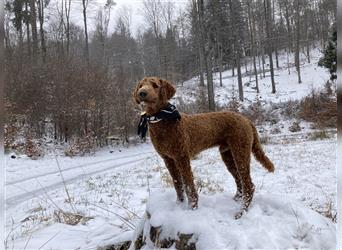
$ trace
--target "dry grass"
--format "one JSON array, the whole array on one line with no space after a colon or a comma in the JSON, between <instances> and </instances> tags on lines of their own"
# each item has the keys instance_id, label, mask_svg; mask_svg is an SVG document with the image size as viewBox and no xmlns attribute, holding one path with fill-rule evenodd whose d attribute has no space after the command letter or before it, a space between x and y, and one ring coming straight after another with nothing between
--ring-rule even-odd
<instances>
[{"instance_id":1,"label":"dry grass","mask_svg":"<svg viewBox=\"0 0 342 250\"><path fill-rule=\"evenodd\" d=\"M325 130L318 130L320 131L315 131L309 134L309 140L318 140L329 139L330 137L327 131Z\"/></svg>"},{"instance_id":2,"label":"dry grass","mask_svg":"<svg viewBox=\"0 0 342 250\"><path fill-rule=\"evenodd\" d=\"M165 187L169 188L173 187L173 182L172 178L168 172L166 171L161 171L160 176L162 185Z\"/></svg>"},{"instance_id":3,"label":"dry grass","mask_svg":"<svg viewBox=\"0 0 342 250\"><path fill-rule=\"evenodd\" d=\"M88 154L95 153L96 145L96 140L93 134L92 133L88 133L88 134L81 138L77 138L75 141L70 144L68 149L64 152L66 156L72 157L78 155L85 156L83 155Z\"/></svg>"},{"instance_id":4,"label":"dry grass","mask_svg":"<svg viewBox=\"0 0 342 250\"><path fill-rule=\"evenodd\" d=\"M69 225L75 225L80 224L78 223L84 224L91 219L93 219L93 217L89 217L78 214L67 212L66 212L62 210L55 210L54 213L54 217L55 221L59 223L63 223Z\"/></svg>"},{"instance_id":5,"label":"dry grass","mask_svg":"<svg viewBox=\"0 0 342 250\"><path fill-rule=\"evenodd\" d=\"M224 191L224 189L220 184L209 178L204 179L195 174L194 179L195 179L195 183L198 193L211 194ZM162 185L167 188L173 188L174 186L172 178L169 173L166 169L160 169L160 176Z\"/></svg>"},{"instance_id":6,"label":"dry grass","mask_svg":"<svg viewBox=\"0 0 342 250\"><path fill-rule=\"evenodd\" d=\"M270 135L269 137L268 133L263 133L265 134L260 135L259 139L261 144L268 144L270 141Z\"/></svg>"},{"instance_id":7,"label":"dry grass","mask_svg":"<svg viewBox=\"0 0 342 250\"><path fill-rule=\"evenodd\" d=\"M257 95L256 97L250 105L246 108L242 108L241 113L250 119L256 125L260 125L265 123L267 117L265 108L264 108L260 99Z\"/></svg>"},{"instance_id":8,"label":"dry grass","mask_svg":"<svg viewBox=\"0 0 342 250\"><path fill-rule=\"evenodd\" d=\"M218 183L210 179L206 179L196 178L196 186L198 193L210 194L221 193L224 191L224 188Z\"/></svg>"},{"instance_id":9,"label":"dry grass","mask_svg":"<svg viewBox=\"0 0 342 250\"><path fill-rule=\"evenodd\" d=\"M289 128L289 131L292 132L298 132L302 130L300 125L300 121L296 121L294 122L293 122Z\"/></svg>"},{"instance_id":10,"label":"dry grass","mask_svg":"<svg viewBox=\"0 0 342 250\"><path fill-rule=\"evenodd\" d=\"M337 212L335 208L334 202L332 200L328 200L324 205L323 207L318 209L319 208L313 209L322 215L332 220L332 222L337 223Z\"/></svg>"},{"instance_id":11,"label":"dry grass","mask_svg":"<svg viewBox=\"0 0 342 250\"><path fill-rule=\"evenodd\" d=\"M337 104L336 99L327 94L323 92L317 92L312 90L311 94L307 97L303 98L299 104L299 108L298 117L306 121L314 123L316 126L316 128L322 128L329 127L336 128L337 124Z\"/></svg>"},{"instance_id":12,"label":"dry grass","mask_svg":"<svg viewBox=\"0 0 342 250\"><path fill-rule=\"evenodd\" d=\"M180 111L189 114L194 114L199 113L208 112L207 98L205 93L205 89L199 87L196 91L196 98L195 102L189 103L185 103L181 96L177 97L178 104L177 107Z\"/></svg>"}]
</instances>

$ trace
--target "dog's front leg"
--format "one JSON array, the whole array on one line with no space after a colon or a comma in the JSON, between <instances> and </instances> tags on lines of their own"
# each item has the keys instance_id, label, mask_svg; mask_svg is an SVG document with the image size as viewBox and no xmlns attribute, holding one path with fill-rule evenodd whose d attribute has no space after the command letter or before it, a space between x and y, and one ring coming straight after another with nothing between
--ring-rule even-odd
<instances>
[{"instance_id":1,"label":"dog's front leg","mask_svg":"<svg viewBox=\"0 0 342 250\"><path fill-rule=\"evenodd\" d=\"M189 205L192 209L196 209L198 206L198 196L194 183L193 176L190 163L190 158L188 157L181 157L176 159L176 164L181 173L182 177L185 187L185 191L187 195L188 199L188 203Z\"/></svg>"},{"instance_id":2,"label":"dog's front leg","mask_svg":"<svg viewBox=\"0 0 342 250\"><path fill-rule=\"evenodd\" d=\"M182 178L181 174L176 165L174 160L168 157L164 156L162 156L164 160L166 166L172 178L173 182L177 195L177 202L183 202L184 200L184 187Z\"/></svg>"}]
</instances>

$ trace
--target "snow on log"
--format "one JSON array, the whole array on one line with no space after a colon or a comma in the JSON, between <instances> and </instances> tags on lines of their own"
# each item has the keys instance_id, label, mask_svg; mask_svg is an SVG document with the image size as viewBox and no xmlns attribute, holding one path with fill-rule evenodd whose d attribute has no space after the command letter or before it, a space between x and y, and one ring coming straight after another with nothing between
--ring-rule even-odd
<instances>
[{"instance_id":1,"label":"snow on log","mask_svg":"<svg viewBox=\"0 0 342 250\"><path fill-rule=\"evenodd\" d=\"M331 249L335 247L335 224L325 217L295 201L290 200L285 197L280 197L272 195L255 195L252 205L248 213L238 220L234 220L234 215L239 209L240 205L232 199L232 195L220 194L209 196L201 195L198 209L194 211L187 208L185 204L177 204L175 194L171 192L152 194L147 204L146 217L136 235L135 244L130 248L138 247L143 249L160 248L193 249L222 249L279 248ZM136 240L140 237L140 242Z\"/></svg>"},{"instance_id":2,"label":"snow on log","mask_svg":"<svg viewBox=\"0 0 342 250\"><path fill-rule=\"evenodd\" d=\"M332 249L336 247L335 224L330 220L297 202L286 198L273 195L256 195L248 212L239 220L234 219L235 213L239 210L240 204L234 201L230 194L218 194L210 196L201 195L198 210L189 210L186 204L177 204L174 192L169 191L165 193L156 193L151 196L147 204L145 217L137 227L130 245L130 249L159 249L168 248L185 250L206 249L280 249ZM124 248L111 248L115 250Z\"/></svg>"}]
</instances>

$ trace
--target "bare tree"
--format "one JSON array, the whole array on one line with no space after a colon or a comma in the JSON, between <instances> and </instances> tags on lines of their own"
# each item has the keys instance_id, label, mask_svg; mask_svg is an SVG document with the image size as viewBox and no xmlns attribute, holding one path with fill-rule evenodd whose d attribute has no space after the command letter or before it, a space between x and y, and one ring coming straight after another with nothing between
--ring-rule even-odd
<instances>
[{"instance_id":1,"label":"bare tree","mask_svg":"<svg viewBox=\"0 0 342 250\"><path fill-rule=\"evenodd\" d=\"M160 0L144 0L143 3L143 8L142 10L147 23L151 26L156 37L158 37L160 35L161 29L161 21L162 9L162 5Z\"/></svg>"},{"instance_id":2,"label":"bare tree","mask_svg":"<svg viewBox=\"0 0 342 250\"><path fill-rule=\"evenodd\" d=\"M238 85L239 97L240 101L244 101L243 87L241 69L241 65L242 43L243 41L241 35L242 37L242 27L243 25L241 17L242 16L241 9L240 1L236 1L230 0L229 1L230 19L233 31L234 43L234 58L236 62L238 78Z\"/></svg>"},{"instance_id":3,"label":"bare tree","mask_svg":"<svg viewBox=\"0 0 342 250\"><path fill-rule=\"evenodd\" d=\"M25 20L26 30L27 44L27 48L29 57L31 57L31 46L30 25L30 20L29 15L28 4L29 3L25 2Z\"/></svg>"},{"instance_id":4,"label":"bare tree","mask_svg":"<svg viewBox=\"0 0 342 250\"><path fill-rule=\"evenodd\" d=\"M95 41L100 43L100 48L95 50L95 54L99 55L98 56L99 62L103 64L106 67L110 66L109 65L109 60L107 50L108 30L108 26L110 21L111 15L111 11L112 7L116 4L111 0L107 0L107 1L104 7L99 8L96 19L96 28L93 40L94 40L93 44Z\"/></svg>"},{"instance_id":5,"label":"bare tree","mask_svg":"<svg viewBox=\"0 0 342 250\"><path fill-rule=\"evenodd\" d=\"M32 33L33 52L33 57L37 57L36 56L38 49L38 43L37 26L37 18L36 11L35 0L29 0L30 10L30 21Z\"/></svg>"},{"instance_id":6,"label":"bare tree","mask_svg":"<svg viewBox=\"0 0 342 250\"><path fill-rule=\"evenodd\" d=\"M172 1L169 0L162 4L162 12L163 18L167 28L170 29L172 28L173 18L173 14L175 11L175 3Z\"/></svg>"},{"instance_id":7,"label":"bare tree","mask_svg":"<svg viewBox=\"0 0 342 250\"><path fill-rule=\"evenodd\" d=\"M295 63L298 77L298 81L299 85L302 81L301 80L300 63L300 7L299 0L296 0L296 42L295 59Z\"/></svg>"},{"instance_id":8,"label":"bare tree","mask_svg":"<svg viewBox=\"0 0 342 250\"><path fill-rule=\"evenodd\" d=\"M251 52L253 59L253 66L255 78L256 85L256 89L257 93L259 93L258 76L257 68L256 63L255 43L254 39L255 27L254 20L252 20L251 6L251 2L252 3L254 2L249 0L247 2L248 20L250 32L251 46Z\"/></svg>"},{"instance_id":9,"label":"bare tree","mask_svg":"<svg viewBox=\"0 0 342 250\"><path fill-rule=\"evenodd\" d=\"M116 23L122 23L122 25L124 25L126 31L129 36L131 35L131 30L132 20L133 10L132 8L125 5L123 6L117 10L117 18Z\"/></svg>"},{"instance_id":10,"label":"bare tree","mask_svg":"<svg viewBox=\"0 0 342 250\"><path fill-rule=\"evenodd\" d=\"M197 49L198 53L199 69L199 75L200 79L199 86L202 87L204 86L204 52L202 44L205 42L203 41L202 40L202 36L200 30L200 25L198 11L199 13L197 1L196 0L192 0L192 18L193 22L192 24L194 31Z\"/></svg>"},{"instance_id":11,"label":"bare tree","mask_svg":"<svg viewBox=\"0 0 342 250\"><path fill-rule=\"evenodd\" d=\"M272 35L271 32L272 28L271 27L272 23L271 4L270 0L264 0L264 4L265 14L266 24L267 48L270 66L271 79L272 89L272 93L276 93L275 81L274 80L274 75L273 60L272 55L273 49L271 39Z\"/></svg>"},{"instance_id":12,"label":"bare tree","mask_svg":"<svg viewBox=\"0 0 342 250\"><path fill-rule=\"evenodd\" d=\"M204 17L205 19L204 4L203 0L195 0L196 19L198 24L199 38L199 44L201 51L199 56L203 55L204 65L205 65L207 81L208 97L208 106L211 111L215 110L214 89L213 83L212 66L212 59L213 47L210 36L211 35L205 22ZM207 48L206 47L206 41L208 41Z\"/></svg>"},{"instance_id":13,"label":"bare tree","mask_svg":"<svg viewBox=\"0 0 342 250\"><path fill-rule=\"evenodd\" d=\"M61 0L66 2L64 4L65 12L66 22L65 27L67 42L67 56L69 56L70 50L70 18L71 4L71 0Z\"/></svg>"},{"instance_id":14,"label":"bare tree","mask_svg":"<svg viewBox=\"0 0 342 250\"><path fill-rule=\"evenodd\" d=\"M44 22L45 22L44 17L45 19L45 10L44 12L47 3L43 0L37 0L38 10L39 27L40 35L41 46L42 54L43 61L45 61L47 51L45 39Z\"/></svg>"},{"instance_id":15,"label":"bare tree","mask_svg":"<svg viewBox=\"0 0 342 250\"><path fill-rule=\"evenodd\" d=\"M85 37L85 50L84 54L87 62L89 65L89 46L88 35L87 18L87 9L89 1L90 0L82 0L83 12L84 31Z\"/></svg>"}]
</instances>

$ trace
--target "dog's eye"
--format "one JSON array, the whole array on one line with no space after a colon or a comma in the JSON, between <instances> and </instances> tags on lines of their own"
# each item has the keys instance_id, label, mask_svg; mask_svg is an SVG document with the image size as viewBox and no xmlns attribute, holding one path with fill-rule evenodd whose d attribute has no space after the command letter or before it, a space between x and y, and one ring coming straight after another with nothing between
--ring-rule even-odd
<instances>
[{"instance_id":1,"label":"dog's eye","mask_svg":"<svg viewBox=\"0 0 342 250\"><path fill-rule=\"evenodd\" d=\"M154 83L152 83L153 87L154 88L158 88L159 87L158 84Z\"/></svg>"}]
</instances>

